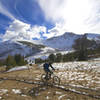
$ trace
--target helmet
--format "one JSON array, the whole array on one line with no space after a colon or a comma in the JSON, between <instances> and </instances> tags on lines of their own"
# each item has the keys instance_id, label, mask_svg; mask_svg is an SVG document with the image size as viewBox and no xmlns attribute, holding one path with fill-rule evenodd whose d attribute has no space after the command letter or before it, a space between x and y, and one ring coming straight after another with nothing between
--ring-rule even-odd
<instances>
[{"instance_id":1,"label":"helmet","mask_svg":"<svg viewBox=\"0 0 100 100\"><path fill-rule=\"evenodd\" d=\"M53 62L51 61L49 61L49 64L53 64Z\"/></svg>"}]
</instances>

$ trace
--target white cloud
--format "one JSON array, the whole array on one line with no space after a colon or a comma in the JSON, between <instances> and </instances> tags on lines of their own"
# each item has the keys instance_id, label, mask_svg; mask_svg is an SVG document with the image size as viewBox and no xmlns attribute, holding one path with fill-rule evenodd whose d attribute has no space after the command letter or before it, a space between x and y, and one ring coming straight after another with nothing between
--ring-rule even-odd
<instances>
[{"instance_id":1,"label":"white cloud","mask_svg":"<svg viewBox=\"0 0 100 100\"><path fill-rule=\"evenodd\" d=\"M0 43L2 40L3 34L1 32L0 35Z\"/></svg>"},{"instance_id":2,"label":"white cloud","mask_svg":"<svg viewBox=\"0 0 100 100\"><path fill-rule=\"evenodd\" d=\"M41 38L40 33L41 32L45 34L46 32L46 27L44 26L35 26L33 27L32 27L30 31L32 32L34 36L33 37Z\"/></svg>"},{"instance_id":3,"label":"white cloud","mask_svg":"<svg viewBox=\"0 0 100 100\"><path fill-rule=\"evenodd\" d=\"M54 22L54 24L61 23L62 27L58 27L60 28L58 29L54 32L52 32L52 29L51 32L51 36L52 34L56 35L59 30L61 29L62 31L61 33L65 30L65 27L67 31L74 32L78 34L81 34L89 32L90 34L92 32L96 33L100 33L100 28L98 28L100 25L100 0L38 0L38 2L40 6L44 12L47 20ZM53 28L53 31L55 28L57 27ZM64 30L62 30L63 28ZM58 33L59 35L59 32Z\"/></svg>"},{"instance_id":4,"label":"white cloud","mask_svg":"<svg viewBox=\"0 0 100 100\"><path fill-rule=\"evenodd\" d=\"M9 26L5 33L3 37L3 41L11 39L22 39L33 40L31 39L36 38L40 39L41 37L40 32L41 32L45 33L46 31L46 27L42 26L36 26L30 27L32 26L28 24L20 21L18 20L14 20Z\"/></svg>"},{"instance_id":5,"label":"white cloud","mask_svg":"<svg viewBox=\"0 0 100 100\"><path fill-rule=\"evenodd\" d=\"M14 20L15 19L13 15L3 6L1 2L0 3L0 13L4 14L5 15Z\"/></svg>"},{"instance_id":6,"label":"white cloud","mask_svg":"<svg viewBox=\"0 0 100 100\"><path fill-rule=\"evenodd\" d=\"M48 38L55 37L53 36L58 36L64 34L64 32L69 31L65 28L67 27L62 27L62 24L60 23L56 23L55 27L51 29L50 29L47 31L49 32L42 35Z\"/></svg>"}]
</instances>

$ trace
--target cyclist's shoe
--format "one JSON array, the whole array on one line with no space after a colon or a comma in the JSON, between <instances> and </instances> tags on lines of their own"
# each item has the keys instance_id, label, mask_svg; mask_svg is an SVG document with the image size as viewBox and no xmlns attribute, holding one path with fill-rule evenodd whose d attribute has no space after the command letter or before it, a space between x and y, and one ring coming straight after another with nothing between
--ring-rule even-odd
<instances>
[{"instance_id":1,"label":"cyclist's shoe","mask_svg":"<svg viewBox=\"0 0 100 100\"><path fill-rule=\"evenodd\" d=\"M49 78L47 77L44 78L47 80L49 80Z\"/></svg>"},{"instance_id":2,"label":"cyclist's shoe","mask_svg":"<svg viewBox=\"0 0 100 100\"><path fill-rule=\"evenodd\" d=\"M48 80L49 80L48 76L47 76L43 79Z\"/></svg>"}]
</instances>

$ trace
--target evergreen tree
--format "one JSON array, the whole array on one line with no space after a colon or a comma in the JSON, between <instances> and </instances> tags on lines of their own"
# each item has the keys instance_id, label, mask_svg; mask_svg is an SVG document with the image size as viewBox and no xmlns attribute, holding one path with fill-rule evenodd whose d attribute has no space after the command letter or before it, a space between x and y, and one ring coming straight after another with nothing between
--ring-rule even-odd
<instances>
[{"instance_id":1,"label":"evergreen tree","mask_svg":"<svg viewBox=\"0 0 100 100\"><path fill-rule=\"evenodd\" d=\"M43 63L43 60L41 58L37 58L36 60L35 58L35 64L42 63Z\"/></svg>"},{"instance_id":2,"label":"evergreen tree","mask_svg":"<svg viewBox=\"0 0 100 100\"><path fill-rule=\"evenodd\" d=\"M54 62L55 62L56 57L55 56L54 54L50 54L48 58L49 61Z\"/></svg>"},{"instance_id":3,"label":"evergreen tree","mask_svg":"<svg viewBox=\"0 0 100 100\"><path fill-rule=\"evenodd\" d=\"M14 57L15 60L17 65L20 65L21 57L21 55L20 54L16 54Z\"/></svg>"},{"instance_id":4,"label":"evergreen tree","mask_svg":"<svg viewBox=\"0 0 100 100\"><path fill-rule=\"evenodd\" d=\"M0 66L3 66L4 64L4 60L0 60Z\"/></svg>"},{"instance_id":5,"label":"evergreen tree","mask_svg":"<svg viewBox=\"0 0 100 100\"><path fill-rule=\"evenodd\" d=\"M77 52L78 61L79 60L86 60L88 58L84 55L86 55L87 47L86 41L87 41L86 35L85 34L82 38L78 38L75 42L75 45L74 43L73 47Z\"/></svg>"},{"instance_id":6,"label":"evergreen tree","mask_svg":"<svg viewBox=\"0 0 100 100\"><path fill-rule=\"evenodd\" d=\"M67 54L64 54L63 57L63 62L67 62L68 60Z\"/></svg>"},{"instance_id":7,"label":"evergreen tree","mask_svg":"<svg viewBox=\"0 0 100 100\"><path fill-rule=\"evenodd\" d=\"M13 57L9 55L8 56L6 60L6 67L7 65L6 70L8 70L13 67L16 66L16 61L14 59L14 57Z\"/></svg>"},{"instance_id":8,"label":"evergreen tree","mask_svg":"<svg viewBox=\"0 0 100 100\"><path fill-rule=\"evenodd\" d=\"M8 70L16 66L21 66L27 64L27 63L24 59L24 57L19 54L17 54L14 56L7 55L9 56L6 58L6 67L7 65L6 70Z\"/></svg>"},{"instance_id":9,"label":"evergreen tree","mask_svg":"<svg viewBox=\"0 0 100 100\"><path fill-rule=\"evenodd\" d=\"M61 53L57 53L56 56L56 62L60 62L63 61L63 57Z\"/></svg>"},{"instance_id":10,"label":"evergreen tree","mask_svg":"<svg viewBox=\"0 0 100 100\"><path fill-rule=\"evenodd\" d=\"M87 35L86 34L84 35L80 38L76 39L74 44L73 47L76 51L77 53L78 60L81 60L79 61L83 60L87 60L88 56L87 50L91 49L92 48L97 44L95 43L97 42L93 41L87 39Z\"/></svg>"},{"instance_id":11,"label":"evergreen tree","mask_svg":"<svg viewBox=\"0 0 100 100\"><path fill-rule=\"evenodd\" d=\"M24 60L24 56L21 56L20 66L21 65L26 65L27 63L28 62Z\"/></svg>"},{"instance_id":12,"label":"evergreen tree","mask_svg":"<svg viewBox=\"0 0 100 100\"><path fill-rule=\"evenodd\" d=\"M24 57L19 54L17 54L14 56L15 62L16 60L16 65L21 66L27 64L27 63L24 59Z\"/></svg>"}]
</instances>

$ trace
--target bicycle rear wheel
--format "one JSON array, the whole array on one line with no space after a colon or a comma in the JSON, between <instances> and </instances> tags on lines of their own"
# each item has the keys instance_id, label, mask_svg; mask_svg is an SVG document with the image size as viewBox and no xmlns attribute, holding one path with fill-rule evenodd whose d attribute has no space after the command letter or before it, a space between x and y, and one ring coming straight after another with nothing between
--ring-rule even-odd
<instances>
[{"instance_id":1,"label":"bicycle rear wheel","mask_svg":"<svg viewBox=\"0 0 100 100\"><path fill-rule=\"evenodd\" d=\"M41 77L41 79L43 82L47 82L51 79L51 75L42 74Z\"/></svg>"},{"instance_id":2,"label":"bicycle rear wheel","mask_svg":"<svg viewBox=\"0 0 100 100\"><path fill-rule=\"evenodd\" d=\"M44 83L46 80L46 74L42 74L41 77L41 79Z\"/></svg>"},{"instance_id":3,"label":"bicycle rear wheel","mask_svg":"<svg viewBox=\"0 0 100 100\"><path fill-rule=\"evenodd\" d=\"M53 77L53 82L55 85L59 85L60 83L60 78L56 76Z\"/></svg>"}]
</instances>

